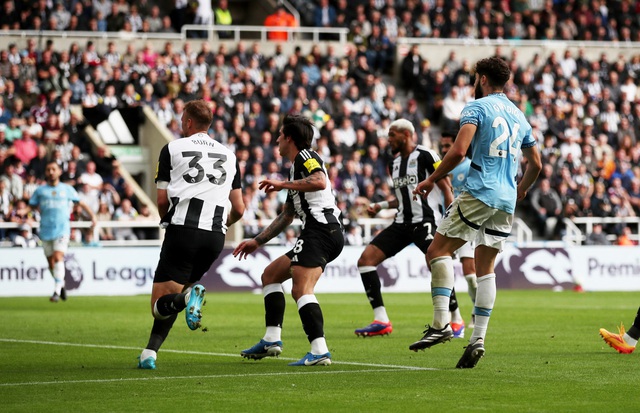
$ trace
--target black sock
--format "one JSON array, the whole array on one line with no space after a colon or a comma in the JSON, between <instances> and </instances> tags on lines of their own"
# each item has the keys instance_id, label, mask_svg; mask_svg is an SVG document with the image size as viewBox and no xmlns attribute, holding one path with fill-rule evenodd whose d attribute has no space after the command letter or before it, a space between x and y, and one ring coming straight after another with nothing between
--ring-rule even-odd
<instances>
[{"instance_id":1,"label":"black sock","mask_svg":"<svg viewBox=\"0 0 640 413\"><path fill-rule=\"evenodd\" d=\"M635 339L635 340L639 340L640 338L640 308L639 308L633 324L632 326L627 333L631 337Z\"/></svg>"},{"instance_id":2,"label":"black sock","mask_svg":"<svg viewBox=\"0 0 640 413\"><path fill-rule=\"evenodd\" d=\"M149 341L146 348L157 352L165 340L169 333L174 323L177 318L177 314L173 314L173 315L166 319L162 320L154 319L154 322L150 336Z\"/></svg>"},{"instance_id":3,"label":"black sock","mask_svg":"<svg viewBox=\"0 0 640 413\"><path fill-rule=\"evenodd\" d=\"M268 294L264 297L265 315L265 322L266 326L271 326L282 327L285 309L285 298L284 293L280 292L276 292Z\"/></svg>"},{"instance_id":4,"label":"black sock","mask_svg":"<svg viewBox=\"0 0 640 413\"><path fill-rule=\"evenodd\" d=\"M298 310L303 326L303 328L307 336L310 343L317 338L324 337L323 326L323 317L321 309L318 303L308 303Z\"/></svg>"},{"instance_id":5,"label":"black sock","mask_svg":"<svg viewBox=\"0 0 640 413\"><path fill-rule=\"evenodd\" d=\"M372 307L373 308L384 306L381 291L381 282L376 270L363 273L361 273L361 277L365 291Z\"/></svg>"},{"instance_id":6,"label":"black sock","mask_svg":"<svg viewBox=\"0 0 640 413\"><path fill-rule=\"evenodd\" d=\"M185 299L185 293L180 293L178 294L168 294L161 297L157 300L156 305L157 310L160 315L165 316L173 315L178 313L186 308Z\"/></svg>"},{"instance_id":7,"label":"black sock","mask_svg":"<svg viewBox=\"0 0 640 413\"><path fill-rule=\"evenodd\" d=\"M451 312L453 312L457 310L459 306L458 305L457 298L455 293L455 289L452 289L450 297L449 310Z\"/></svg>"}]
</instances>

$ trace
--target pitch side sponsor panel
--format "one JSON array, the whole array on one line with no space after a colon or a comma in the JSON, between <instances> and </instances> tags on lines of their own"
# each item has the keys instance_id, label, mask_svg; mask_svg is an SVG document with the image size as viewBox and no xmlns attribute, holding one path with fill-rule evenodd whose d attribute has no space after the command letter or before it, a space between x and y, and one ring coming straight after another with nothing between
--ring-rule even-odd
<instances>
[{"instance_id":1,"label":"pitch side sponsor panel","mask_svg":"<svg viewBox=\"0 0 640 413\"><path fill-rule=\"evenodd\" d=\"M590 246L559 248L521 248L511 245L507 245L502 253L498 255L495 267L496 271L498 288L527 289L554 289L559 290L572 288L574 284L580 283L586 291L640 291L640 247L602 246Z\"/></svg>"},{"instance_id":2,"label":"pitch side sponsor panel","mask_svg":"<svg viewBox=\"0 0 640 413\"><path fill-rule=\"evenodd\" d=\"M579 281L587 291L640 291L640 247L618 247L612 246L557 248L523 248L507 245L496 261L497 288L508 289L569 289ZM149 294L160 250L156 247L134 248L71 248L65 257L66 283L70 295L124 295ZM49 296L53 289L53 283L41 248L34 249L0 248L0 296ZM201 282L211 291L242 291L261 292L260 279L263 269L275 259L289 250L284 247L267 247L258 250L242 262L233 257L231 249L225 249ZM431 279L423 254L416 247L409 247L380 265L378 271L384 292L429 292ZM356 261L365 248L347 246L337 259L328 265L316 288L317 293L342 292L364 293ZM464 293L467 289L459 263L456 263L456 290ZM290 281L284 285L286 292L290 291Z\"/></svg>"},{"instance_id":3,"label":"pitch side sponsor panel","mask_svg":"<svg viewBox=\"0 0 640 413\"><path fill-rule=\"evenodd\" d=\"M152 281L159 254L159 248L70 248L65 257L65 275L66 287L69 295L124 295L147 294L151 292ZM0 252L0 296L50 296L54 286L42 248L29 249L3 248Z\"/></svg>"}]
</instances>

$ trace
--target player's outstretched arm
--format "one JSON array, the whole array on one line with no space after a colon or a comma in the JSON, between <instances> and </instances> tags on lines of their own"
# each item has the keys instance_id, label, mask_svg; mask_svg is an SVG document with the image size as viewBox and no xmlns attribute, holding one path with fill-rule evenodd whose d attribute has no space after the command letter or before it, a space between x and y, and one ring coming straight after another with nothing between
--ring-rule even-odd
<instances>
[{"instance_id":1,"label":"player's outstretched arm","mask_svg":"<svg viewBox=\"0 0 640 413\"><path fill-rule=\"evenodd\" d=\"M242 218L245 208L244 202L242 196L242 191L239 187L239 189L230 190L229 198L231 205L231 209L226 223L227 227L230 226Z\"/></svg>"},{"instance_id":2,"label":"player's outstretched arm","mask_svg":"<svg viewBox=\"0 0 640 413\"><path fill-rule=\"evenodd\" d=\"M477 126L470 123L463 125L458 133L453 145L446 154L441 163L431 175L425 180L419 183L413 193L420 196L426 197L431 191L436 183L449 174L464 158L476 132Z\"/></svg>"},{"instance_id":3,"label":"player's outstretched arm","mask_svg":"<svg viewBox=\"0 0 640 413\"><path fill-rule=\"evenodd\" d=\"M263 180L259 184L259 189L264 189L267 193L283 189L299 191L300 192L313 192L325 189L326 185L325 173L319 170L304 178L292 181Z\"/></svg>"},{"instance_id":4,"label":"player's outstretched arm","mask_svg":"<svg viewBox=\"0 0 640 413\"><path fill-rule=\"evenodd\" d=\"M399 204L397 198L390 199L392 200L374 203L370 203L367 209L368 214L373 217L379 212L383 209L398 208Z\"/></svg>"},{"instance_id":5,"label":"player's outstretched arm","mask_svg":"<svg viewBox=\"0 0 640 413\"><path fill-rule=\"evenodd\" d=\"M295 215L295 211L291 202L286 202L283 211L274 219L272 223L259 234L251 240L246 240L242 242L234 249L233 256L241 259L245 258L250 254L256 250L259 246L263 245L271 239L281 233L285 228L291 224Z\"/></svg>"},{"instance_id":6,"label":"player's outstretched arm","mask_svg":"<svg viewBox=\"0 0 640 413\"><path fill-rule=\"evenodd\" d=\"M517 188L517 200L519 201L525 198L530 187L536 180L542 168L540 154L536 145L531 147L522 149L523 155L527 161L527 165L522 178Z\"/></svg>"}]
</instances>

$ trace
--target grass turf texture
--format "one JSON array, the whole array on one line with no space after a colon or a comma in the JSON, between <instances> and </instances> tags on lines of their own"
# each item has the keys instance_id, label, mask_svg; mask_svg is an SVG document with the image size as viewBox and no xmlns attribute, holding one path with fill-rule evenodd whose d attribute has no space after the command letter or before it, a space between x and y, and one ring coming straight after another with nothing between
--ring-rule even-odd
<instances>
[{"instance_id":1,"label":"grass turf texture","mask_svg":"<svg viewBox=\"0 0 640 413\"><path fill-rule=\"evenodd\" d=\"M256 343L264 332L262 295L206 293L208 303L203 310L203 325L208 331L189 331L182 312L159 354L155 372L135 368L140 351L146 344L152 323L147 296L127 297L72 297L66 302L51 305L46 298L0 298L0 410L4 412L65 411L108 412L245 411L265 412L280 411L444 411L451 410L497 412L559 411L566 412L612 411L636 399L640 381L637 367L640 354L620 355L606 345L597 333L600 326L615 331L620 320L630 326L638 307L637 293L556 293L544 291L500 291L491 321L486 345L487 353L474 370L454 369L467 341L457 339L417 354L408 350L408 345L422 336L423 324L431 321L432 308L428 294L386 294L384 299L395 328L389 337L356 338L352 330L372 322L372 313L363 294L319 294L325 320L325 332L334 363L328 367L290 367L286 364L303 356L309 349L292 299L288 296L281 358L256 361L242 360L240 351ZM459 294L465 319L472 310L467 294Z\"/></svg>"}]
</instances>

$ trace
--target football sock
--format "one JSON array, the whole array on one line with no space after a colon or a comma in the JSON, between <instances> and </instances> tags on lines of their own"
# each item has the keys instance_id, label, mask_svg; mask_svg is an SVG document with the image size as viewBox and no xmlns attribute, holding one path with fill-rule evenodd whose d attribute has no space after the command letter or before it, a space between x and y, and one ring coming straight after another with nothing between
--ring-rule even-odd
<instances>
[{"instance_id":1,"label":"football sock","mask_svg":"<svg viewBox=\"0 0 640 413\"><path fill-rule=\"evenodd\" d=\"M456 311L459 307L455 291L455 289L452 289L449 302L449 311L452 312Z\"/></svg>"},{"instance_id":2,"label":"football sock","mask_svg":"<svg viewBox=\"0 0 640 413\"><path fill-rule=\"evenodd\" d=\"M454 288L451 293L449 305L450 319L451 323L461 324L463 321Z\"/></svg>"},{"instance_id":3,"label":"football sock","mask_svg":"<svg viewBox=\"0 0 640 413\"><path fill-rule=\"evenodd\" d=\"M328 347L326 343L326 339L324 337L320 337L315 339L311 342L311 353L313 354L320 355L329 352Z\"/></svg>"},{"instance_id":4,"label":"football sock","mask_svg":"<svg viewBox=\"0 0 640 413\"><path fill-rule=\"evenodd\" d=\"M170 316L176 314L180 312L186 308L185 299L185 293L175 293L173 294L168 294L161 297L157 300L154 306L154 317L161 319L165 319Z\"/></svg>"},{"instance_id":5,"label":"football sock","mask_svg":"<svg viewBox=\"0 0 640 413\"><path fill-rule=\"evenodd\" d=\"M475 326L470 341L472 344L477 338L485 339L487 328L496 297L496 285L495 274L492 273L478 278L478 287L476 297L476 302L474 307L475 321Z\"/></svg>"},{"instance_id":6,"label":"football sock","mask_svg":"<svg viewBox=\"0 0 640 413\"><path fill-rule=\"evenodd\" d=\"M52 274L55 281L55 294L60 295L62 290L65 286L65 265L63 260L54 263L53 268Z\"/></svg>"},{"instance_id":7,"label":"football sock","mask_svg":"<svg viewBox=\"0 0 640 413\"><path fill-rule=\"evenodd\" d=\"M472 303L475 303L476 298L477 286L477 279L476 274L468 274L464 276L466 280L468 285L468 293L471 299Z\"/></svg>"},{"instance_id":8,"label":"football sock","mask_svg":"<svg viewBox=\"0 0 640 413\"><path fill-rule=\"evenodd\" d=\"M140 360L142 361L150 357L152 357L155 361L157 358L157 352L153 350L147 349L143 349L143 350L140 356Z\"/></svg>"},{"instance_id":9,"label":"football sock","mask_svg":"<svg viewBox=\"0 0 640 413\"><path fill-rule=\"evenodd\" d=\"M387 323L390 321L385 308L384 306L380 306L382 307L377 307L373 309L374 313L374 320L382 322Z\"/></svg>"},{"instance_id":10,"label":"football sock","mask_svg":"<svg viewBox=\"0 0 640 413\"><path fill-rule=\"evenodd\" d=\"M319 338L324 337L323 324L323 315L316 297L312 294L304 295L297 301L299 315L305 332L310 343Z\"/></svg>"},{"instance_id":11,"label":"football sock","mask_svg":"<svg viewBox=\"0 0 640 413\"><path fill-rule=\"evenodd\" d=\"M177 318L177 314L174 314L163 320L154 319L154 323L151 332L148 344L145 348L157 352L161 346L168 335L174 323Z\"/></svg>"},{"instance_id":12,"label":"football sock","mask_svg":"<svg viewBox=\"0 0 640 413\"><path fill-rule=\"evenodd\" d=\"M635 346L640 338L640 308L639 308L633 324L630 329L626 333L624 337L625 342L630 345Z\"/></svg>"},{"instance_id":13,"label":"football sock","mask_svg":"<svg viewBox=\"0 0 640 413\"><path fill-rule=\"evenodd\" d=\"M454 284L454 274L453 261L450 256L443 256L432 259L430 263L432 276L431 287L431 292L434 310L433 327L437 329L442 329L449 321L449 305L450 297Z\"/></svg>"},{"instance_id":14,"label":"football sock","mask_svg":"<svg viewBox=\"0 0 640 413\"><path fill-rule=\"evenodd\" d=\"M266 331L263 339L266 341L272 342L281 340L281 334L286 302L283 289L280 283L264 285L263 290L265 313L265 319Z\"/></svg>"},{"instance_id":15,"label":"football sock","mask_svg":"<svg viewBox=\"0 0 640 413\"><path fill-rule=\"evenodd\" d=\"M381 282L375 267L373 266L363 266L358 268L366 294L373 309L384 306L381 291ZM376 317L377 320L382 321L386 320L380 320Z\"/></svg>"}]
</instances>

